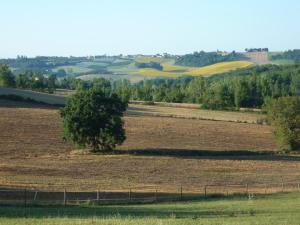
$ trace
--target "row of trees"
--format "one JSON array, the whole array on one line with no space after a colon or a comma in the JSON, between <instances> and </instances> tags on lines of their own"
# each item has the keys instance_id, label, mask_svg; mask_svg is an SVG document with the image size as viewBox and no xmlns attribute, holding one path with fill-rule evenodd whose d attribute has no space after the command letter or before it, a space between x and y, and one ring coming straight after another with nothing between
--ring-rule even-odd
<instances>
[{"instance_id":1,"label":"row of trees","mask_svg":"<svg viewBox=\"0 0 300 225\"><path fill-rule=\"evenodd\" d=\"M35 72L28 72L20 74L15 77L6 65L0 65L0 86L15 87L19 88L53 92L56 87L71 89L88 89L92 87L97 87L104 88L106 92L118 94L124 101L134 100L186 103L193 103L202 104L203 108L216 109L225 109L245 107L250 108L258 108L262 107L267 97L276 98L287 96L300 96L300 65L282 66L271 66L257 67L219 75L211 78L195 77L197 78L186 77L175 79L160 79L148 80L133 84L126 80L112 81L101 79L96 79L92 81L84 81L72 78L64 78L57 81L55 75L51 75L46 77L39 73Z\"/></svg>"},{"instance_id":2,"label":"row of trees","mask_svg":"<svg viewBox=\"0 0 300 225\"><path fill-rule=\"evenodd\" d=\"M43 76L41 73L37 72L28 71L24 73L20 74L16 76L14 75L7 65L3 64L1 65L0 66L0 86L5 87L14 87L22 89L28 89L40 91L49 91L47 92L52 93L55 91L56 87L56 76L54 75L50 75L47 77Z\"/></svg>"},{"instance_id":3,"label":"row of trees","mask_svg":"<svg viewBox=\"0 0 300 225\"><path fill-rule=\"evenodd\" d=\"M63 79L60 83L60 87L74 89L78 87L85 89L96 86L105 88L106 92L116 93L124 100L136 100L149 101L202 104L202 107L210 109L229 109L245 107L248 108L260 108L265 104L265 99L269 97L273 98L277 98L285 96L300 96L300 66L294 65L292 66L270 66L258 67L242 70L208 78L198 77L194 78L190 77L186 77L175 79L160 79L148 80L133 84L126 80L120 81L110 81L103 79L96 79L92 81L86 82L71 78Z\"/></svg>"},{"instance_id":4,"label":"row of trees","mask_svg":"<svg viewBox=\"0 0 300 225\"><path fill-rule=\"evenodd\" d=\"M135 62L135 66L138 68L151 68L156 69L161 71L163 70L163 66L159 63L155 62L143 63L139 62Z\"/></svg>"},{"instance_id":5,"label":"row of trees","mask_svg":"<svg viewBox=\"0 0 300 225\"><path fill-rule=\"evenodd\" d=\"M217 63L224 62L240 60L244 58L244 56L234 51L232 53L224 54L217 52L207 52L201 51L199 52L194 52L193 54L189 54L181 56L176 59L175 64L183 66L189 66L200 67L210 65Z\"/></svg>"},{"instance_id":6,"label":"row of trees","mask_svg":"<svg viewBox=\"0 0 300 225\"><path fill-rule=\"evenodd\" d=\"M286 51L284 53L273 55L270 57L272 61L273 60L292 60L296 62L300 62L300 50L294 49L296 50L292 50Z\"/></svg>"},{"instance_id":7,"label":"row of trees","mask_svg":"<svg viewBox=\"0 0 300 225\"><path fill-rule=\"evenodd\" d=\"M201 104L206 108L215 109L238 108L242 107L255 108L259 108L263 106L266 97L278 98L284 96L300 96L300 67L296 66L283 67L277 66L268 66L263 69L261 68L255 68L242 72L231 73L217 78L211 79L201 77L172 80L167 80L145 81L135 85L124 82L120 84L114 84L114 91L124 98L135 100L154 101L197 103Z\"/></svg>"},{"instance_id":8,"label":"row of trees","mask_svg":"<svg viewBox=\"0 0 300 225\"><path fill-rule=\"evenodd\" d=\"M248 52L269 52L269 49L267 48L248 48L250 49L246 48L245 51Z\"/></svg>"},{"instance_id":9,"label":"row of trees","mask_svg":"<svg viewBox=\"0 0 300 225\"><path fill-rule=\"evenodd\" d=\"M83 61L87 61L87 57L54 57L40 56L32 58L29 58L25 56L19 56L15 59L0 59L0 64L6 64L13 68L15 68L15 73L17 74L24 73L27 71L33 71L38 72L49 75L52 73L52 69L61 66L74 65L78 63Z\"/></svg>"}]
</instances>

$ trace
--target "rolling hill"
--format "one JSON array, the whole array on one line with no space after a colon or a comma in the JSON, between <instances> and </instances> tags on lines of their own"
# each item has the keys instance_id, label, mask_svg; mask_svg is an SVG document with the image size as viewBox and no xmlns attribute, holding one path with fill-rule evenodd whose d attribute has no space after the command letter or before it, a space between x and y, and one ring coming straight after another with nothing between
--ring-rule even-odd
<instances>
[{"instance_id":1,"label":"rolling hill","mask_svg":"<svg viewBox=\"0 0 300 225\"><path fill-rule=\"evenodd\" d=\"M149 68L138 70L140 71L133 73L135 74L153 76L173 77L188 76L208 76L212 75L231 71L248 67L252 65L253 65L253 63L245 61L234 61L232 62L226 62L214 64L209 66L201 67L190 67L178 66L167 64L162 64L164 68L164 70L162 71L154 69Z\"/></svg>"}]
</instances>

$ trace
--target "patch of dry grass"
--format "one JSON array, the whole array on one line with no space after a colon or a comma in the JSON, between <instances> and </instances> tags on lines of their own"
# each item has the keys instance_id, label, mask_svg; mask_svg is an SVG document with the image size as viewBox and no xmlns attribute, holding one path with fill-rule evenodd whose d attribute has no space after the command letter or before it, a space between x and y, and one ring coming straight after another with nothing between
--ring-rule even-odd
<instances>
[{"instance_id":1,"label":"patch of dry grass","mask_svg":"<svg viewBox=\"0 0 300 225\"><path fill-rule=\"evenodd\" d=\"M235 122L250 123L256 123L261 120L265 118L265 115L261 114L262 113L246 112L219 111L207 110L193 108L183 107L177 107L161 106L155 105L153 106L149 105L135 104L131 104L128 111L128 114L138 115L159 116L179 118L194 119L210 120L223 121Z\"/></svg>"}]
</instances>

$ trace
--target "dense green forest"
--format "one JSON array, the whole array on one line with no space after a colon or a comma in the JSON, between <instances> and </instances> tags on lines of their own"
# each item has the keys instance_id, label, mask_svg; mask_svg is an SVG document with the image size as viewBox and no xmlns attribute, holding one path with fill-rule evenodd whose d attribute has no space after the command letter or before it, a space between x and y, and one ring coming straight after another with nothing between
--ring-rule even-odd
<instances>
[{"instance_id":1,"label":"dense green forest","mask_svg":"<svg viewBox=\"0 0 300 225\"><path fill-rule=\"evenodd\" d=\"M294 49L296 50L292 50L286 51L284 52L279 54L273 55L270 56L271 60L292 60L296 62L300 62L300 50Z\"/></svg>"},{"instance_id":2,"label":"dense green forest","mask_svg":"<svg viewBox=\"0 0 300 225\"><path fill-rule=\"evenodd\" d=\"M124 100L134 100L185 103L191 103L202 104L202 108L217 109L236 109L241 107L254 108L262 108L267 98L277 98L285 96L300 96L300 64L284 66L271 65L260 66L239 70L223 74L216 75L209 78L199 77L183 77L175 79L160 79L146 80L133 84L126 80L107 80L102 78L89 81L84 81L70 77L66 78L56 79L55 75L44 77L41 73L33 72L27 72L14 77L7 66L1 66L0 73L0 83L3 86L14 86L18 88L39 90L52 92L56 88L75 89L79 88L88 89L96 86L110 93L116 93Z\"/></svg>"},{"instance_id":3,"label":"dense green forest","mask_svg":"<svg viewBox=\"0 0 300 225\"><path fill-rule=\"evenodd\" d=\"M207 52L202 51L198 52L194 52L193 54L189 54L181 56L178 57L175 62L176 65L187 66L200 67L222 62L235 61L245 59L245 57L241 54L234 52L227 54L223 54L219 52Z\"/></svg>"},{"instance_id":4,"label":"dense green forest","mask_svg":"<svg viewBox=\"0 0 300 225\"><path fill-rule=\"evenodd\" d=\"M253 108L262 108L267 98L278 98L284 96L300 96L300 65L284 66L268 65L266 66L259 66L219 75L208 78L198 77L194 78L190 77L183 77L175 79L161 79L147 80L134 84L130 84L130 82L125 80L114 81L110 81L102 79L97 79L93 81L85 82L72 79L65 79L60 83L61 87L74 89L79 86L83 88L87 88L97 86L106 90L112 93L117 93L122 99L127 100L160 101L159 102L194 103L201 104L203 108L216 109L234 109L242 107Z\"/></svg>"}]
</instances>

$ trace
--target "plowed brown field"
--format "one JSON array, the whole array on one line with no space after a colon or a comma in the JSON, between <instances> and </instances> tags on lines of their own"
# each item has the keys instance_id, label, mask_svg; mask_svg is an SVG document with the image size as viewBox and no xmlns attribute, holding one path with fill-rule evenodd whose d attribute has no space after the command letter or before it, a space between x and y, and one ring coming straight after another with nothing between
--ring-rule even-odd
<instances>
[{"instance_id":1,"label":"plowed brown field","mask_svg":"<svg viewBox=\"0 0 300 225\"><path fill-rule=\"evenodd\" d=\"M292 181L300 179L300 158L296 156L283 156L271 154L276 149L269 126L240 123L145 116L125 116L125 123L127 134L127 140L118 150L116 154L108 155L92 155L81 151L75 150L73 146L64 142L61 137L62 133L62 126L57 109L28 105L23 103L16 105L12 103L2 101L0 105L0 184L20 185L44 188L61 186L69 189L86 190L99 188L109 190L118 190L141 186L158 186L162 189L167 190L182 184L189 187L198 187L206 184L229 183L264 183L271 182ZM259 155L255 152L264 152Z\"/></svg>"}]
</instances>

